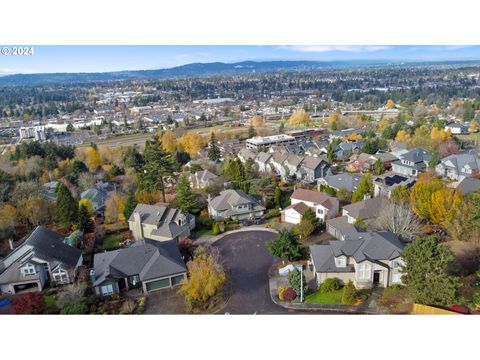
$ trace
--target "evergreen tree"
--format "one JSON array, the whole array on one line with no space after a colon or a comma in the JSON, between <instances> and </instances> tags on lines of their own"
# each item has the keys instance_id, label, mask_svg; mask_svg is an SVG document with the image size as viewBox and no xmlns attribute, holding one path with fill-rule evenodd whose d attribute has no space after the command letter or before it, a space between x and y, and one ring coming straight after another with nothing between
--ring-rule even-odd
<instances>
[{"instance_id":1,"label":"evergreen tree","mask_svg":"<svg viewBox=\"0 0 480 360\"><path fill-rule=\"evenodd\" d=\"M255 178L255 174L254 165L255 163L253 159L251 158L249 158L245 163L244 168L245 176L245 180L252 180Z\"/></svg>"},{"instance_id":2,"label":"evergreen tree","mask_svg":"<svg viewBox=\"0 0 480 360\"><path fill-rule=\"evenodd\" d=\"M381 160L379 159L377 159L374 165L374 172L376 175L380 175L385 172L385 168Z\"/></svg>"},{"instance_id":3,"label":"evergreen tree","mask_svg":"<svg viewBox=\"0 0 480 360\"><path fill-rule=\"evenodd\" d=\"M284 133L285 129L284 123L281 123L279 127L279 133L282 134Z\"/></svg>"},{"instance_id":4,"label":"evergreen tree","mask_svg":"<svg viewBox=\"0 0 480 360\"><path fill-rule=\"evenodd\" d=\"M177 187L177 196L176 200L178 208L182 211L186 213L197 213L200 209L200 205L198 200L196 196L193 192L191 188L190 183L186 175L183 174L180 178Z\"/></svg>"},{"instance_id":5,"label":"evergreen tree","mask_svg":"<svg viewBox=\"0 0 480 360\"><path fill-rule=\"evenodd\" d=\"M271 253L273 255L279 258L284 261L291 261L299 259L303 256L303 246L300 244L298 236L293 230L289 229L282 229L279 233L276 239L268 244L268 249Z\"/></svg>"},{"instance_id":6,"label":"evergreen tree","mask_svg":"<svg viewBox=\"0 0 480 360\"><path fill-rule=\"evenodd\" d=\"M164 150L161 141L156 134L153 139L146 142L144 154L144 164L139 175L139 185L140 189L149 192L154 192L160 189L162 193L163 202L165 202L165 196L164 177L173 174L173 160L172 155Z\"/></svg>"},{"instance_id":7,"label":"evergreen tree","mask_svg":"<svg viewBox=\"0 0 480 360\"><path fill-rule=\"evenodd\" d=\"M66 185L61 182L59 182L56 189L56 212L58 220L63 224L69 224L76 223L77 217L77 203L74 199Z\"/></svg>"},{"instance_id":8,"label":"evergreen tree","mask_svg":"<svg viewBox=\"0 0 480 360\"><path fill-rule=\"evenodd\" d=\"M78 216L77 223L79 230L81 230L84 234L89 233L94 231L94 225L87 208L86 206L82 204L79 208L78 211Z\"/></svg>"},{"instance_id":9,"label":"evergreen tree","mask_svg":"<svg viewBox=\"0 0 480 360\"><path fill-rule=\"evenodd\" d=\"M373 198L374 192L374 188L371 174L367 174L362 177L362 178L357 188L353 194L352 197L352 202L357 202L363 200L366 194L367 195Z\"/></svg>"},{"instance_id":10,"label":"evergreen tree","mask_svg":"<svg viewBox=\"0 0 480 360\"><path fill-rule=\"evenodd\" d=\"M341 300L342 304L347 305L354 305L356 300L356 290L354 285L352 281L350 279L345 285L342 292L342 298Z\"/></svg>"},{"instance_id":11,"label":"evergreen tree","mask_svg":"<svg viewBox=\"0 0 480 360\"><path fill-rule=\"evenodd\" d=\"M327 148L327 158L330 163L336 162L335 161L335 154L332 143L331 145L330 143Z\"/></svg>"},{"instance_id":12,"label":"evergreen tree","mask_svg":"<svg viewBox=\"0 0 480 360\"><path fill-rule=\"evenodd\" d=\"M402 258L405 264L402 268L402 280L417 303L428 305L446 305L454 303L456 298L456 293L459 284L457 278L447 275L447 269L449 265L454 259L448 247L440 243L437 237L431 236L424 238L417 238L411 244L407 245L402 253Z\"/></svg>"},{"instance_id":13,"label":"evergreen tree","mask_svg":"<svg viewBox=\"0 0 480 360\"><path fill-rule=\"evenodd\" d=\"M208 156L211 161L218 161L220 158L220 154L221 156L220 150L217 145L216 140L215 134L213 131L211 134L210 144L209 142Z\"/></svg>"},{"instance_id":14,"label":"evergreen tree","mask_svg":"<svg viewBox=\"0 0 480 360\"><path fill-rule=\"evenodd\" d=\"M257 135L255 129L251 124L248 130L248 138L252 138L256 136Z\"/></svg>"},{"instance_id":15,"label":"evergreen tree","mask_svg":"<svg viewBox=\"0 0 480 360\"><path fill-rule=\"evenodd\" d=\"M282 207L281 206L281 201L282 193L281 189L277 186L275 189L274 196L275 207L278 208Z\"/></svg>"},{"instance_id":16,"label":"evergreen tree","mask_svg":"<svg viewBox=\"0 0 480 360\"><path fill-rule=\"evenodd\" d=\"M137 204L137 201L133 192L130 192L128 196L126 201L124 211L123 213L124 215L127 222L133 212Z\"/></svg>"}]
</instances>

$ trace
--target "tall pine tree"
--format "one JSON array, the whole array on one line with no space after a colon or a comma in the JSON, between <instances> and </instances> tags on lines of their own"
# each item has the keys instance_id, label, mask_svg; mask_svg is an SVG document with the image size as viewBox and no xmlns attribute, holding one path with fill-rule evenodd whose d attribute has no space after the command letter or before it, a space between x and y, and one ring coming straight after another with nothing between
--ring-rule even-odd
<instances>
[{"instance_id":1,"label":"tall pine tree","mask_svg":"<svg viewBox=\"0 0 480 360\"><path fill-rule=\"evenodd\" d=\"M133 212L137 204L137 201L133 192L130 192L128 196L126 201L124 211L123 213L124 215L127 222Z\"/></svg>"},{"instance_id":2,"label":"tall pine tree","mask_svg":"<svg viewBox=\"0 0 480 360\"><path fill-rule=\"evenodd\" d=\"M76 223L77 217L77 204L69 190L63 182L59 182L56 189L56 214L58 219L61 223L66 225L69 224Z\"/></svg>"},{"instance_id":3,"label":"tall pine tree","mask_svg":"<svg viewBox=\"0 0 480 360\"><path fill-rule=\"evenodd\" d=\"M200 209L200 205L198 200L196 196L193 192L191 188L190 183L186 175L182 174L177 185L177 196L176 200L178 208L182 211L188 213L197 213Z\"/></svg>"},{"instance_id":4,"label":"tall pine tree","mask_svg":"<svg viewBox=\"0 0 480 360\"><path fill-rule=\"evenodd\" d=\"M81 230L84 234L93 232L95 228L92 220L86 206L82 204L79 208L78 211L78 218L77 223L79 230Z\"/></svg>"},{"instance_id":5,"label":"tall pine tree","mask_svg":"<svg viewBox=\"0 0 480 360\"><path fill-rule=\"evenodd\" d=\"M215 134L213 131L211 134L211 138L209 143L208 156L210 160L214 161L218 161L220 157L220 150L217 145L216 140Z\"/></svg>"}]
</instances>

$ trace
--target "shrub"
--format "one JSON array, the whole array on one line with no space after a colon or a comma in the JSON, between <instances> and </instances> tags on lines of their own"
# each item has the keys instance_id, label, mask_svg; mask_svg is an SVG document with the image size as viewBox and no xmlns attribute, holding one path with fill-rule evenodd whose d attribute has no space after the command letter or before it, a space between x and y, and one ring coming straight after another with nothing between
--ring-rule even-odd
<instances>
[{"instance_id":1,"label":"shrub","mask_svg":"<svg viewBox=\"0 0 480 360\"><path fill-rule=\"evenodd\" d=\"M80 303L67 303L62 306L60 313L63 314L87 314L88 312L88 308L86 304L82 302L78 302Z\"/></svg>"},{"instance_id":2,"label":"shrub","mask_svg":"<svg viewBox=\"0 0 480 360\"><path fill-rule=\"evenodd\" d=\"M288 287L289 286L280 286L278 289L277 293L280 300L282 301L286 300L284 298L284 293L286 289L287 291Z\"/></svg>"},{"instance_id":3,"label":"shrub","mask_svg":"<svg viewBox=\"0 0 480 360\"><path fill-rule=\"evenodd\" d=\"M356 290L351 280L349 280L345 286L344 285L342 296L342 304L351 305L355 304L356 298Z\"/></svg>"},{"instance_id":4,"label":"shrub","mask_svg":"<svg viewBox=\"0 0 480 360\"><path fill-rule=\"evenodd\" d=\"M341 288L341 284L339 279L337 278L328 278L330 279L326 279L320 286L320 291L323 292L332 292L340 289Z\"/></svg>"},{"instance_id":5,"label":"shrub","mask_svg":"<svg viewBox=\"0 0 480 360\"><path fill-rule=\"evenodd\" d=\"M135 312L135 308L136 306L134 301L129 299L130 300L126 300L122 305L120 309L120 314L132 314Z\"/></svg>"},{"instance_id":6,"label":"shrub","mask_svg":"<svg viewBox=\"0 0 480 360\"><path fill-rule=\"evenodd\" d=\"M307 290L307 284L305 278L305 276L302 276L301 270L295 269L294 270L289 272L288 277L289 284L299 295L302 289L302 279L303 281L303 292L304 294Z\"/></svg>"},{"instance_id":7,"label":"shrub","mask_svg":"<svg viewBox=\"0 0 480 360\"><path fill-rule=\"evenodd\" d=\"M284 301L293 301L297 296L297 294L294 289L293 289L289 287L283 293L283 297Z\"/></svg>"},{"instance_id":8,"label":"shrub","mask_svg":"<svg viewBox=\"0 0 480 360\"><path fill-rule=\"evenodd\" d=\"M44 295L45 305L44 314L58 314L59 312L59 310L56 304L56 299L55 295Z\"/></svg>"},{"instance_id":9,"label":"shrub","mask_svg":"<svg viewBox=\"0 0 480 360\"><path fill-rule=\"evenodd\" d=\"M213 235L218 235L220 232L220 227L218 222L216 220L214 223L213 221L212 227L212 231Z\"/></svg>"},{"instance_id":10,"label":"shrub","mask_svg":"<svg viewBox=\"0 0 480 360\"><path fill-rule=\"evenodd\" d=\"M276 209L271 209L267 211L263 216L264 219L269 219L271 218L280 216L280 210Z\"/></svg>"},{"instance_id":11,"label":"shrub","mask_svg":"<svg viewBox=\"0 0 480 360\"><path fill-rule=\"evenodd\" d=\"M13 300L12 304L11 309L12 314L41 314L44 312L46 305L44 297L41 293L26 293Z\"/></svg>"}]
</instances>

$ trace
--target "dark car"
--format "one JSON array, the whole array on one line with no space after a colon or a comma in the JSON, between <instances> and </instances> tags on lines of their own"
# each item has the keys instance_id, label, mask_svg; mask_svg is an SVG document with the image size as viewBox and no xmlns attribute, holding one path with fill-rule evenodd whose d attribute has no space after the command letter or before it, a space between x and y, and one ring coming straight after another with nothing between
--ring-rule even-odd
<instances>
[{"instance_id":1,"label":"dark car","mask_svg":"<svg viewBox=\"0 0 480 360\"><path fill-rule=\"evenodd\" d=\"M260 218L255 218L253 221L253 222L255 225L259 225L263 223L264 221L264 219Z\"/></svg>"},{"instance_id":2,"label":"dark car","mask_svg":"<svg viewBox=\"0 0 480 360\"><path fill-rule=\"evenodd\" d=\"M242 225L244 226L248 226L250 225L250 221L247 219L243 219L242 221Z\"/></svg>"}]
</instances>

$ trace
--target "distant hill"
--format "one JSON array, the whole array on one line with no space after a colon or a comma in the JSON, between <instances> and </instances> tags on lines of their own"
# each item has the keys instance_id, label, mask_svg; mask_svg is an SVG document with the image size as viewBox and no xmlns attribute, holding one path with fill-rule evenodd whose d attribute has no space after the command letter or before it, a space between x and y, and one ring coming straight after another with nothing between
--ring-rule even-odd
<instances>
[{"instance_id":1,"label":"distant hill","mask_svg":"<svg viewBox=\"0 0 480 360\"><path fill-rule=\"evenodd\" d=\"M281 71L291 71L312 70L325 68L346 67L400 65L402 62L397 62L377 60L366 60L362 61L265 61L261 62L253 61L248 61L233 63L224 63L220 62L208 63L194 63L165 69L149 70L139 70L93 73L62 73L28 74L17 74L0 77L0 87L15 86L36 86L58 84L69 84L108 81L131 80L147 80L172 78L195 77L218 75L223 75L272 72ZM450 63L478 63L478 61L470 62L443 62L443 64Z\"/></svg>"}]
</instances>

